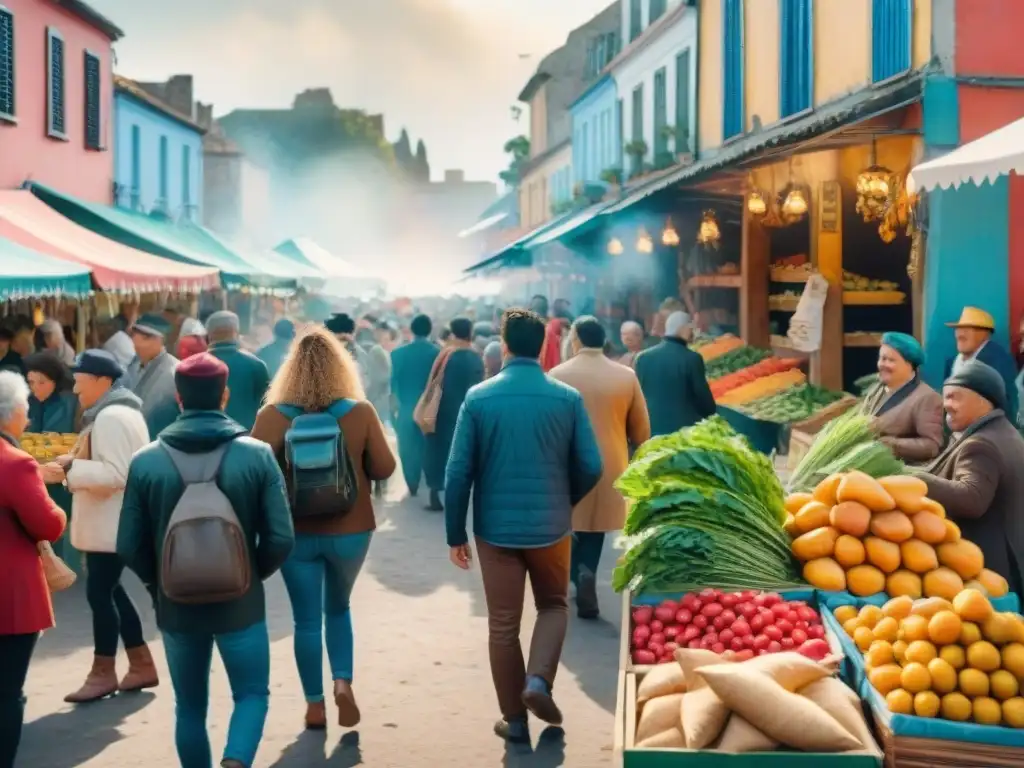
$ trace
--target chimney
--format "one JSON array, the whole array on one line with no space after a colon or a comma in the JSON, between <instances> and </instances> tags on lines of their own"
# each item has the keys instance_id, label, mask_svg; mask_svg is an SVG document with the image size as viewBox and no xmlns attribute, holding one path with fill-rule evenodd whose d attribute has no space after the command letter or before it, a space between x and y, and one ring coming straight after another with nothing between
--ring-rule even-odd
<instances>
[{"instance_id":1,"label":"chimney","mask_svg":"<svg viewBox=\"0 0 1024 768\"><path fill-rule=\"evenodd\" d=\"M189 75L174 75L164 85L164 99L167 104L178 112L191 118L194 114L193 101L193 77Z\"/></svg>"},{"instance_id":2,"label":"chimney","mask_svg":"<svg viewBox=\"0 0 1024 768\"><path fill-rule=\"evenodd\" d=\"M463 170L446 170L444 174L444 182L447 184L461 184L465 182L465 174Z\"/></svg>"},{"instance_id":3,"label":"chimney","mask_svg":"<svg viewBox=\"0 0 1024 768\"><path fill-rule=\"evenodd\" d=\"M212 116L213 108L213 104L204 104L200 102L196 102L196 114L195 119L198 124L208 131L212 129L213 125L213 120Z\"/></svg>"}]
</instances>

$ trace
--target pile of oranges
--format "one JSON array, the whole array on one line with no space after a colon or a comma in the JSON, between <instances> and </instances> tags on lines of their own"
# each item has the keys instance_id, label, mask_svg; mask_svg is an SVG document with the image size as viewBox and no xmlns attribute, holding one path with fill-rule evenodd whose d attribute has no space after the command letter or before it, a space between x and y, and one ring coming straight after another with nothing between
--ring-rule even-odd
<instances>
[{"instance_id":1,"label":"pile of oranges","mask_svg":"<svg viewBox=\"0 0 1024 768\"><path fill-rule=\"evenodd\" d=\"M988 598L976 589L964 589L950 601L937 597L915 600L907 596L893 598L883 606L840 606L834 615L864 655L868 680L883 697L892 713L1024 729L1024 697L1020 696L1024 680L1024 618L1017 614L996 612Z\"/></svg>"}]
</instances>

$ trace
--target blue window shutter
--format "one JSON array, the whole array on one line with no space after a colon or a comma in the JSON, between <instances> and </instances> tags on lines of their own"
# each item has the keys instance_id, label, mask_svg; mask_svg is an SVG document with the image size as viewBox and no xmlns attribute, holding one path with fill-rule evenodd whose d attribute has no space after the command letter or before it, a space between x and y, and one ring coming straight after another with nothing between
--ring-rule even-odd
<instances>
[{"instance_id":1,"label":"blue window shutter","mask_svg":"<svg viewBox=\"0 0 1024 768\"><path fill-rule=\"evenodd\" d=\"M182 204L187 207L191 205L191 146L185 145L182 149Z\"/></svg>"},{"instance_id":2,"label":"blue window shutter","mask_svg":"<svg viewBox=\"0 0 1024 768\"><path fill-rule=\"evenodd\" d=\"M668 124L667 109L667 77L666 70L663 66L654 73L654 120L653 131L654 154L657 163L657 156L666 152L668 148L668 138L665 134L665 128Z\"/></svg>"},{"instance_id":3,"label":"blue window shutter","mask_svg":"<svg viewBox=\"0 0 1024 768\"><path fill-rule=\"evenodd\" d=\"M16 113L15 92L14 17L12 12L4 8L0 8L0 116L14 117Z\"/></svg>"},{"instance_id":4,"label":"blue window shutter","mask_svg":"<svg viewBox=\"0 0 1024 768\"><path fill-rule=\"evenodd\" d=\"M874 82L880 82L904 73L912 67L912 44L913 0L872 0L872 78Z\"/></svg>"},{"instance_id":5,"label":"blue window shutter","mask_svg":"<svg viewBox=\"0 0 1024 768\"><path fill-rule=\"evenodd\" d=\"M689 153L691 145L690 136L691 110L690 97L691 74L690 49L688 48L676 57L676 72L675 149L676 154Z\"/></svg>"},{"instance_id":6,"label":"blue window shutter","mask_svg":"<svg viewBox=\"0 0 1024 768\"><path fill-rule=\"evenodd\" d=\"M168 201L168 140L166 136L161 136L159 143L159 198L165 205Z\"/></svg>"},{"instance_id":7,"label":"blue window shutter","mask_svg":"<svg viewBox=\"0 0 1024 768\"><path fill-rule=\"evenodd\" d=\"M48 120L47 131L48 135L58 138L66 138L65 101L65 53L64 42L59 33L53 28L47 28L47 104Z\"/></svg>"},{"instance_id":8,"label":"blue window shutter","mask_svg":"<svg viewBox=\"0 0 1024 768\"><path fill-rule=\"evenodd\" d=\"M786 117L807 110L812 106L813 94L813 31L812 0L781 0L780 15L780 115Z\"/></svg>"},{"instance_id":9,"label":"blue window shutter","mask_svg":"<svg viewBox=\"0 0 1024 768\"><path fill-rule=\"evenodd\" d=\"M84 55L85 131L85 145L87 149L98 150L102 149L101 121L101 63L98 57L87 52Z\"/></svg>"},{"instance_id":10,"label":"blue window shutter","mask_svg":"<svg viewBox=\"0 0 1024 768\"><path fill-rule=\"evenodd\" d=\"M723 141L743 133L745 120L744 107L744 81L743 0L722 0L723 50Z\"/></svg>"}]
</instances>

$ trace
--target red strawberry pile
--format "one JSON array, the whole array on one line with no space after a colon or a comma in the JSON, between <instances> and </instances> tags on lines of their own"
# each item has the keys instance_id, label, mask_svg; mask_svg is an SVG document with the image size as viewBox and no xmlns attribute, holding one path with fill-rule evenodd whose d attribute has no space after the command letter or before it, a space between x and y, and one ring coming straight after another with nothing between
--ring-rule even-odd
<instances>
[{"instance_id":1,"label":"red strawberry pile","mask_svg":"<svg viewBox=\"0 0 1024 768\"><path fill-rule=\"evenodd\" d=\"M784 651L795 651L815 660L822 660L831 653L818 612L804 601L786 601L779 594L750 591L726 593L715 589L707 589L697 593L686 594L679 601L667 600L656 606L636 606L632 611L631 657L634 664L650 665L672 661L675 649L684 648L711 650L735 661L744 661L755 656Z\"/></svg>"}]
</instances>

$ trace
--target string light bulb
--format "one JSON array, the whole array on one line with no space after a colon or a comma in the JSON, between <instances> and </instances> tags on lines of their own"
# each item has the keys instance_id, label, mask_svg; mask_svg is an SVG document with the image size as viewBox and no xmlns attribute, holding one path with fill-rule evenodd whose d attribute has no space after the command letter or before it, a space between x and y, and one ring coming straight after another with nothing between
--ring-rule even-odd
<instances>
[{"instance_id":1,"label":"string light bulb","mask_svg":"<svg viewBox=\"0 0 1024 768\"><path fill-rule=\"evenodd\" d=\"M618 238L614 237L608 242L607 249L608 255L617 256L621 255L624 251L624 247L621 241Z\"/></svg>"},{"instance_id":2,"label":"string light bulb","mask_svg":"<svg viewBox=\"0 0 1024 768\"><path fill-rule=\"evenodd\" d=\"M720 230L714 210L709 210L704 213L698 232L697 239L698 244L714 246L716 247L721 238Z\"/></svg>"},{"instance_id":3,"label":"string light bulb","mask_svg":"<svg viewBox=\"0 0 1024 768\"><path fill-rule=\"evenodd\" d=\"M654 246L653 240L644 228L641 228L638 234L636 245L637 252L643 254L653 254Z\"/></svg>"},{"instance_id":4,"label":"string light bulb","mask_svg":"<svg viewBox=\"0 0 1024 768\"><path fill-rule=\"evenodd\" d=\"M790 190L785 199L782 206L782 211L786 216L797 217L805 215L808 210L808 203L803 191L799 187L795 187Z\"/></svg>"},{"instance_id":5,"label":"string light bulb","mask_svg":"<svg viewBox=\"0 0 1024 768\"><path fill-rule=\"evenodd\" d=\"M680 242L680 238L678 233L674 227L670 218L669 218L663 231L661 239L663 245L670 247L678 246Z\"/></svg>"},{"instance_id":6,"label":"string light bulb","mask_svg":"<svg viewBox=\"0 0 1024 768\"><path fill-rule=\"evenodd\" d=\"M747 208L749 213L755 216L764 216L767 212L767 204L764 198L760 192L755 190L750 192L747 201Z\"/></svg>"}]
</instances>

